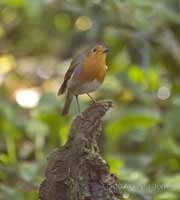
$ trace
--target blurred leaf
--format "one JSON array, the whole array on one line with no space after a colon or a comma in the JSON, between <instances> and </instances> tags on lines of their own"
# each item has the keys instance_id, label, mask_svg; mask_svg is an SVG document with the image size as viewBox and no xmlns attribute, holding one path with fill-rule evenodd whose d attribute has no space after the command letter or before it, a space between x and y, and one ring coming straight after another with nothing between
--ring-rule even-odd
<instances>
[{"instance_id":1,"label":"blurred leaf","mask_svg":"<svg viewBox=\"0 0 180 200\"><path fill-rule=\"evenodd\" d=\"M29 163L23 163L21 166L20 165L18 170L21 178L26 181L29 182L33 182L33 180L35 180L38 174L38 170L37 165L32 163L33 164Z\"/></svg>"},{"instance_id":2,"label":"blurred leaf","mask_svg":"<svg viewBox=\"0 0 180 200\"><path fill-rule=\"evenodd\" d=\"M132 66L129 70L128 74L130 78L130 79L136 83L143 83L145 81L145 77L144 73L141 68L136 66Z\"/></svg>"},{"instance_id":3,"label":"blurred leaf","mask_svg":"<svg viewBox=\"0 0 180 200\"><path fill-rule=\"evenodd\" d=\"M115 157L111 156L108 156L107 159L107 161L110 166L110 168L111 172L115 174L115 175L120 177L120 172L123 165L123 161L119 159L120 158L113 156Z\"/></svg>"},{"instance_id":4,"label":"blurred leaf","mask_svg":"<svg viewBox=\"0 0 180 200\"><path fill-rule=\"evenodd\" d=\"M148 83L148 86L151 91L156 90L157 90L157 87L158 89L160 83L159 82L158 71L153 68L149 68L146 72L145 77Z\"/></svg>"},{"instance_id":5,"label":"blurred leaf","mask_svg":"<svg viewBox=\"0 0 180 200\"><path fill-rule=\"evenodd\" d=\"M61 145L64 145L66 142L68 138L69 132L69 125L67 124L65 124L61 126L60 129L59 135L60 137Z\"/></svg>"},{"instance_id":6,"label":"blurred leaf","mask_svg":"<svg viewBox=\"0 0 180 200\"><path fill-rule=\"evenodd\" d=\"M178 200L178 196L175 194L171 192L166 192L162 193L156 196L155 199L156 200L167 200L165 199L170 200Z\"/></svg>"},{"instance_id":7,"label":"blurred leaf","mask_svg":"<svg viewBox=\"0 0 180 200\"><path fill-rule=\"evenodd\" d=\"M32 138L34 138L40 134L41 137L45 137L49 131L49 130L48 126L44 123L36 120L30 120L27 125L27 131Z\"/></svg>"},{"instance_id":8,"label":"blurred leaf","mask_svg":"<svg viewBox=\"0 0 180 200\"><path fill-rule=\"evenodd\" d=\"M54 21L55 27L60 31L66 31L70 28L71 22L70 18L69 16L65 14L60 14L62 15L56 15Z\"/></svg>"},{"instance_id":9,"label":"blurred leaf","mask_svg":"<svg viewBox=\"0 0 180 200\"><path fill-rule=\"evenodd\" d=\"M8 6L20 7L24 5L25 1L26 0L6 0L6 4L10 5Z\"/></svg>"},{"instance_id":10,"label":"blurred leaf","mask_svg":"<svg viewBox=\"0 0 180 200\"><path fill-rule=\"evenodd\" d=\"M176 174L172 176L168 176L162 177L162 179L160 180L165 186L169 191L175 191L179 192L180 190L180 174Z\"/></svg>"},{"instance_id":11,"label":"blurred leaf","mask_svg":"<svg viewBox=\"0 0 180 200\"><path fill-rule=\"evenodd\" d=\"M157 112L149 111L144 111L139 108L138 110L136 109L127 111L126 113L122 114L121 115L120 119L113 121L106 126L107 137L111 137L111 139L115 139L123 133L124 133L132 129L137 129L135 128L142 129L146 129L156 125L160 122L160 117L158 113Z\"/></svg>"},{"instance_id":12,"label":"blurred leaf","mask_svg":"<svg viewBox=\"0 0 180 200\"><path fill-rule=\"evenodd\" d=\"M166 116L165 117L165 123L166 129L165 129L168 133L172 134L172 133L178 136L179 136L179 130L180 126L179 119L180 106L175 106L177 107L173 107L168 111Z\"/></svg>"}]
</instances>

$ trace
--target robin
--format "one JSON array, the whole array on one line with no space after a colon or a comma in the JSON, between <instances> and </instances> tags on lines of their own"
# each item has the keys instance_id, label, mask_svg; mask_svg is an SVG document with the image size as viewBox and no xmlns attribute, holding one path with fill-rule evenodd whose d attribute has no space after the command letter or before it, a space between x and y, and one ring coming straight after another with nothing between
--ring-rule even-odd
<instances>
[{"instance_id":1,"label":"robin","mask_svg":"<svg viewBox=\"0 0 180 200\"><path fill-rule=\"evenodd\" d=\"M73 97L75 95L79 113L80 111L80 107L78 99L78 95L85 94L87 94L94 103L96 102L93 98L89 93L90 93L97 90L103 82L103 81L105 77L107 68L106 63L106 54L108 50L105 46L101 45L97 45L92 48L90 48L84 51L75 57L74 58L71 63L70 66L65 75L64 80L58 92L58 96L59 95L63 94L67 89L67 92L64 106L62 111L62 115L64 115L68 114L71 102L72 102Z\"/></svg>"}]
</instances>

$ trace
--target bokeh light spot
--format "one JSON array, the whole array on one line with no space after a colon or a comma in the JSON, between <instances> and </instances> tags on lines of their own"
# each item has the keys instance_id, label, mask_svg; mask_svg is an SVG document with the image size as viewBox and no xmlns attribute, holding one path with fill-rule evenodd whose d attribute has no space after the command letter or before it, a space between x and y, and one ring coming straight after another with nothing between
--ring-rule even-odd
<instances>
[{"instance_id":1,"label":"bokeh light spot","mask_svg":"<svg viewBox=\"0 0 180 200\"><path fill-rule=\"evenodd\" d=\"M40 99L40 95L38 91L36 89L32 88L28 89L18 89L15 93L16 102L22 107L27 108L32 108L38 105L39 99Z\"/></svg>"},{"instance_id":2,"label":"bokeh light spot","mask_svg":"<svg viewBox=\"0 0 180 200\"><path fill-rule=\"evenodd\" d=\"M78 17L75 23L75 25L76 29L80 31L84 31L89 30L92 26L92 21L89 17L85 16L82 16Z\"/></svg>"},{"instance_id":3,"label":"bokeh light spot","mask_svg":"<svg viewBox=\"0 0 180 200\"><path fill-rule=\"evenodd\" d=\"M0 74L5 74L9 72L11 70L16 66L16 62L14 57L11 55L10 55L6 54L8 55L4 55L0 57Z\"/></svg>"},{"instance_id":4,"label":"bokeh light spot","mask_svg":"<svg viewBox=\"0 0 180 200\"><path fill-rule=\"evenodd\" d=\"M163 86L159 88L157 94L157 95L160 100L165 100L169 98L170 96L170 89L167 87L165 86Z\"/></svg>"}]
</instances>

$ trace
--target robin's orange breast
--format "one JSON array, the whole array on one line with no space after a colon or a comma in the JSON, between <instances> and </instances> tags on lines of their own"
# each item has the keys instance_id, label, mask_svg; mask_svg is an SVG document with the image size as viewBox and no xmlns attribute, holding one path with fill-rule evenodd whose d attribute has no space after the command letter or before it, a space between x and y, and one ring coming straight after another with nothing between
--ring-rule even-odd
<instances>
[{"instance_id":1,"label":"robin's orange breast","mask_svg":"<svg viewBox=\"0 0 180 200\"><path fill-rule=\"evenodd\" d=\"M80 80L84 82L89 82L95 80L99 81L101 84L103 81L106 73L106 69L105 56L101 54L99 55L90 55L85 58L83 62L83 66L80 74L78 78Z\"/></svg>"}]
</instances>

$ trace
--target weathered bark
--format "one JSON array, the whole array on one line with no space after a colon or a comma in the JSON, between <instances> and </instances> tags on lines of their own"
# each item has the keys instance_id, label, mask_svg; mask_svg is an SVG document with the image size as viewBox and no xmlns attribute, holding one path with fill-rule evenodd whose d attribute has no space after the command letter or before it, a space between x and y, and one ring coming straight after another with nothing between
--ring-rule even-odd
<instances>
[{"instance_id":1,"label":"weathered bark","mask_svg":"<svg viewBox=\"0 0 180 200\"><path fill-rule=\"evenodd\" d=\"M103 160L99 153L99 149L97 141L101 133L102 119L106 112L112 105L112 101L102 101L97 103L93 104L85 111L74 120L71 128L69 137L68 141L66 145L56 150L50 155L48 160L48 164L45 175L46 177L40 187L39 194L39 198L42 200L116 200L120 198L120 193L117 186L116 179L115 175L111 174L109 170L109 167L105 160Z\"/></svg>"}]
</instances>

